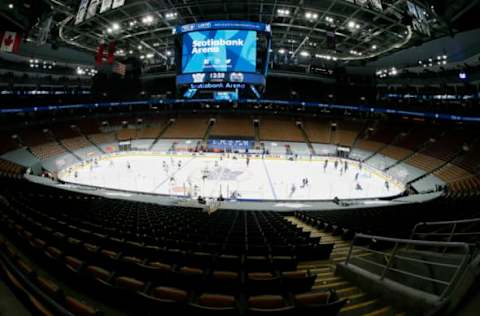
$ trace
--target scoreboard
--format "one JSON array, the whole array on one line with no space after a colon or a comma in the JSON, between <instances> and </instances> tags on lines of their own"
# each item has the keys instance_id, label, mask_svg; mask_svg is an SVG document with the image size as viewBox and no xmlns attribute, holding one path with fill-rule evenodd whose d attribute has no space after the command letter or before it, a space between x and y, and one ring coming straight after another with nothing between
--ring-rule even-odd
<instances>
[{"instance_id":1,"label":"scoreboard","mask_svg":"<svg viewBox=\"0 0 480 316\"><path fill-rule=\"evenodd\" d=\"M213 97L218 96L215 91L226 92L219 95L233 95L227 93L232 92L238 95L251 91L262 91L266 84L265 78L267 74L271 43L271 29L269 24L246 21L208 21L210 22L197 23L179 26L175 29L176 43L175 47L176 53L177 74L176 81L177 87L185 98L192 98L199 92L209 91Z\"/></svg>"}]
</instances>

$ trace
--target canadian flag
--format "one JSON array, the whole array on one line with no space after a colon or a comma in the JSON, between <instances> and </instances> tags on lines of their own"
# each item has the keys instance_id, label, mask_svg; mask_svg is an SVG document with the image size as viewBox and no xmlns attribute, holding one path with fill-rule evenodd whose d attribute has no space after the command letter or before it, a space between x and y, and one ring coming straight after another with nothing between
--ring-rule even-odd
<instances>
[{"instance_id":1,"label":"canadian flag","mask_svg":"<svg viewBox=\"0 0 480 316\"><path fill-rule=\"evenodd\" d=\"M14 53L18 52L20 46L21 38L20 34L19 34L15 32L10 32L6 31L4 32L0 32L0 52L7 52Z\"/></svg>"}]
</instances>

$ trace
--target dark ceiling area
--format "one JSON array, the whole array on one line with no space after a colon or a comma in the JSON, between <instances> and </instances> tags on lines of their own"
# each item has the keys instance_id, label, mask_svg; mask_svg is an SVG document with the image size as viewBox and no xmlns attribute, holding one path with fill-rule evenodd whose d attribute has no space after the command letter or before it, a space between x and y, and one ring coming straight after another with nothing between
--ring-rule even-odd
<instances>
[{"instance_id":1,"label":"dark ceiling area","mask_svg":"<svg viewBox=\"0 0 480 316\"><path fill-rule=\"evenodd\" d=\"M8 28L25 32L28 39L34 42L38 41L48 17L53 19L48 40L54 47L64 45L78 48L93 54L101 41L116 41L117 56L144 56L145 62L151 64L167 62L174 48L173 28L178 25L211 20L247 20L271 24L273 34L272 53L287 56L280 59L292 61L296 64L309 64L318 59L325 63L362 64L428 41L478 27L476 14L479 10L480 1L449 0L435 1L409 1L425 10L428 32L414 29L408 9L409 0L383 0L380 9L361 4L367 1L351 0L326 0L322 1L304 0L253 0L249 1L237 0L160 0L126 1L124 6L100 13L78 24L74 23L80 0L31 0L25 1L13 0L0 3L0 22Z\"/></svg>"}]
</instances>

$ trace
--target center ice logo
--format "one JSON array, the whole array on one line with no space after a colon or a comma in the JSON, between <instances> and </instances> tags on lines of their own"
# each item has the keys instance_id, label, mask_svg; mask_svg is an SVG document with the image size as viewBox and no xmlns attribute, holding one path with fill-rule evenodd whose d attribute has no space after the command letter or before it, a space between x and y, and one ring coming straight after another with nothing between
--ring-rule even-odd
<instances>
[{"instance_id":1,"label":"center ice logo","mask_svg":"<svg viewBox=\"0 0 480 316\"><path fill-rule=\"evenodd\" d=\"M235 171L228 168L224 168L220 167L213 170L208 173L207 179L211 180L232 181L236 181L240 175L241 176L243 173L243 171Z\"/></svg>"}]
</instances>

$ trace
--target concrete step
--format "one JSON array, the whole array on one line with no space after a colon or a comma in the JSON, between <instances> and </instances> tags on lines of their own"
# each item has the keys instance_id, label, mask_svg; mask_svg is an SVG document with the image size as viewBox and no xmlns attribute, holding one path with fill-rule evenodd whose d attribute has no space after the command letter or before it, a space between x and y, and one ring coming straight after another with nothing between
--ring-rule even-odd
<instances>
[{"instance_id":1,"label":"concrete step","mask_svg":"<svg viewBox=\"0 0 480 316\"><path fill-rule=\"evenodd\" d=\"M382 304L379 300L375 299L370 299L372 300L367 300L359 303L353 304L349 304L343 307L340 311L339 315L342 316L360 316L370 312L373 310L376 310L385 306L385 304Z\"/></svg>"},{"instance_id":2,"label":"concrete step","mask_svg":"<svg viewBox=\"0 0 480 316\"><path fill-rule=\"evenodd\" d=\"M337 295L342 298L346 298L349 296L355 295L363 293L360 288L353 286L349 286L351 287L347 287L340 289L336 290Z\"/></svg>"},{"instance_id":3,"label":"concrete step","mask_svg":"<svg viewBox=\"0 0 480 316\"><path fill-rule=\"evenodd\" d=\"M386 306L381 308L380 308L370 312L362 315L364 316L395 316L393 308L390 306Z\"/></svg>"},{"instance_id":4,"label":"concrete step","mask_svg":"<svg viewBox=\"0 0 480 316\"><path fill-rule=\"evenodd\" d=\"M347 304L350 305L357 304L366 301L370 299L368 295L366 293L362 292L358 293L344 297L341 297L347 299Z\"/></svg>"},{"instance_id":5,"label":"concrete step","mask_svg":"<svg viewBox=\"0 0 480 316\"><path fill-rule=\"evenodd\" d=\"M338 281L338 282L323 284L314 285L312 288L312 289L317 290L323 290L334 289L336 290L344 288L351 286L351 285L349 282L345 281Z\"/></svg>"},{"instance_id":6,"label":"concrete step","mask_svg":"<svg viewBox=\"0 0 480 316\"><path fill-rule=\"evenodd\" d=\"M320 237L321 244L335 243L329 260L325 261L299 263L299 269L310 269L310 271L318 275L312 290L323 290L334 289L339 297L343 299L347 299L347 303L341 310L339 316L406 316L406 313L397 312L394 308L383 302L379 298L372 297L357 287L340 277L335 275L335 264L345 261L350 250L351 242L344 240L339 236L334 236L330 233L323 230L314 228L292 216L287 218L292 223L303 230L310 232L312 237ZM367 256L370 254L360 249L353 249L351 252L357 256ZM330 262L330 265L326 265L325 262Z\"/></svg>"},{"instance_id":7,"label":"concrete step","mask_svg":"<svg viewBox=\"0 0 480 316\"><path fill-rule=\"evenodd\" d=\"M320 273L316 273L317 277L317 280L320 279L332 277L336 276L335 275L333 271L331 272L326 272Z\"/></svg>"},{"instance_id":8,"label":"concrete step","mask_svg":"<svg viewBox=\"0 0 480 316\"><path fill-rule=\"evenodd\" d=\"M332 267L328 266L327 267L323 267L315 268L313 267L308 269L312 272L315 273L324 273L331 272L333 271ZM305 269L305 267L302 267L302 269ZM297 268L298 270L298 267Z\"/></svg>"},{"instance_id":9,"label":"concrete step","mask_svg":"<svg viewBox=\"0 0 480 316\"><path fill-rule=\"evenodd\" d=\"M343 281L343 278L339 277L335 277L319 278L317 277L314 284L316 285L319 284L326 284L333 283L341 281Z\"/></svg>"}]
</instances>

